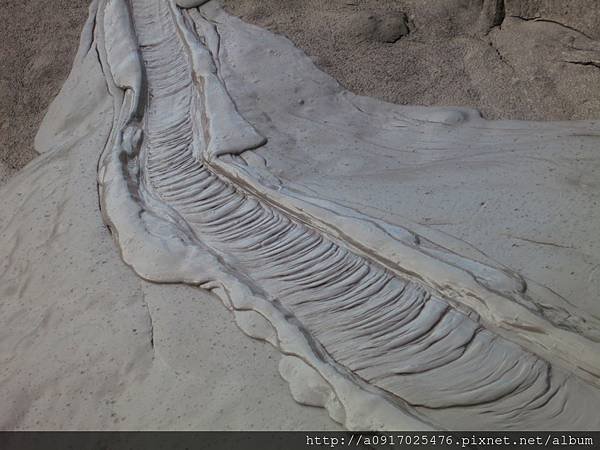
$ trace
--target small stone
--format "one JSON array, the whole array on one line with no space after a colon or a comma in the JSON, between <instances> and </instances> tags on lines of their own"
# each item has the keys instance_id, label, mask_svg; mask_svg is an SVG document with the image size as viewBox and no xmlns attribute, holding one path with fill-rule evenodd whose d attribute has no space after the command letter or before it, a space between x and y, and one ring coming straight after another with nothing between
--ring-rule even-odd
<instances>
[{"instance_id":1,"label":"small stone","mask_svg":"<svg viewBox=\"0 0 600 450\"><path fill-rule=\"evenodd\" d=\"M405 13L391 13L381 14L365 12L358 12L349 23L350 33L360 41L371 41L385 43L394 43L404 36L408 35L410 31L408 23L409 21Z\"/></svg>"},{"instance_id":2,"label":"small stone","mask_svg":"<svg viewBox=\"0 0 600 450\"><path fill-rule=\"evenodd\" d=\"M375 36L380 42L393 43L405 36L407 36L410 32L408 25L408 20L406 14L403 13L399 14L388 16L381 19L378 25L376 34Z\"/></svg>"}]
</instances>

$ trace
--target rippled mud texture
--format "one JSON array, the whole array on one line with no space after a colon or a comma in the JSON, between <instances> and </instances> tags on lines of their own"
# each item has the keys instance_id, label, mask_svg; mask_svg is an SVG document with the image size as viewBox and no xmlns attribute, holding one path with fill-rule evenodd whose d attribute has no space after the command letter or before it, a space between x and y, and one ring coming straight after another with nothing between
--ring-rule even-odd
<instances>
[{"instance_id":1,"label":"rippled mud texture","mask_svg":"<svg viewBox=\"0 0 600 450\"><path fill-rule=\"evenodd\" d=\"M261 164L260 149L268 140L239 114L223 82L221 54L223 47L218 20L210 21L197 10L180 11L174 3L155 0L101 1L98 16L101 40L100 56L117 113L98 171L102 211L125 260L139 275L151 281L187 283L216 293L233 312L240 327L251 336L269 341L287 355L279 367L298 401L327 408L331 417L350 428L374 429L485 428L598 428L598 418L592 413L599 403L598 322L555 294L523 279L505 267L455 254L450 241L431 241L408 229L394 226L325 200L290 191ZM468 118L462 111L432 112L424 117L450 125Z\"/></svg>"},{"instance_id":2,"label":"rippled mud texture","mask_svg":"<svg viewBox=\"0 0 600 450\"><path fill-rule=\"evenodd\" d=\"M38 134L38 148L43 154L0 188L1 207L0 222L0 355L2 378L0 385L0 430L241 430L256 429L339 430L324 410L304 406L293 402L288 385L277 373L279 353L264 342L248 339L237 327L232 317L213 294L190 287L145 282L124 264L102 219L98 205L97 163L112 128L113 104L97 53L93 14L83 33L79 51L70 74L58 97L54 100Z\"/></svg>"}]
</instances>

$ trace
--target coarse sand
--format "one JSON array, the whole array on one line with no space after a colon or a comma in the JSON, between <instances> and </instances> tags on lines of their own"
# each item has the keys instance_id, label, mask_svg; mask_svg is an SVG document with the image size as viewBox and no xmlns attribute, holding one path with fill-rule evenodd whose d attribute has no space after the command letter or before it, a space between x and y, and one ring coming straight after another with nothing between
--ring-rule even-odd
<instances>
[{"instance_id":1,"label":"coarse sand","mask_svg":"<svg viewBox=\"0 0 600 450\"><path fill-rule=\"evenodd\" d=\"M89 0L56 0L48 1L20 0L1 0L0 5L0 86L0 184L35 157L37 153L34 149L33 140L47 107L54 98L68 75L78 46L81 29L88 13Z\"/></svg>"}]
</instances>

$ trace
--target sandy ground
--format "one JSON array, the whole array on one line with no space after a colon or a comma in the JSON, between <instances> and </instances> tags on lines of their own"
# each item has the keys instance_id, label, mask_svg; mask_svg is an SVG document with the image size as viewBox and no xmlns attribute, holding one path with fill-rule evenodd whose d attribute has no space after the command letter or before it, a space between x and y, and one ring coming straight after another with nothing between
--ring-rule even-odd
<instances>
[{"instance_id":1,"label":"sandy ground","mask_svg":"<svg viewBox=\"0 0 600 450\"><path fill-rule=\"evenodd\" d=\"M33 139L46 109L59 90L68 75L78 44L81 28L87 16L89 0L54 0L50 2L3 0L0 5L0 95L0 184L9 176L26 164L37 155L33 146Z\"/></svg>"},{"instance_id":2,"label":"sandy ground","mask_svg":"<svg viewBox=\"0 0 600 450\"><path fill-rule=\"evenodd\" d=\"M285 35L314 59L319 66L355 93L402 104L474 107L481 110L486 119L558 120L600 118L600 71L599 67L600 5L594 0L569 1L541 0L332 0L328 1L222 0L226 10L249 22Z\"/></svg>"}]
</instances>

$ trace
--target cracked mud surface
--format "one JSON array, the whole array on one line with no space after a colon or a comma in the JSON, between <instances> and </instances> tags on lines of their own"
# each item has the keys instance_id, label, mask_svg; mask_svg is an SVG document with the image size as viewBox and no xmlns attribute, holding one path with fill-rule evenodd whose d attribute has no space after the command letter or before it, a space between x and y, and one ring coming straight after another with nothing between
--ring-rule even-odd
<instances>
[{"instance_id":1,"label":"cracked mud surface","mask_svg":"<svg viewBox=\"0 0 600 450\"><path fill-rule=\"evenodd\" d=\"M282 2L275 0L222 0L226 10L249 22L286 36L313 58L317 65L355 93L379 98L393 103L438 106L465 106L478 108L487 119L559 120L594 119L600 117L599 65L600 59L600 7L595 1L513 0L455 0L440 2L436 0L334 0L326 2ZM391 25L389 17L397 17ZM406 26L409 34L402 33Z\"/></svg>"}]
</instances>

